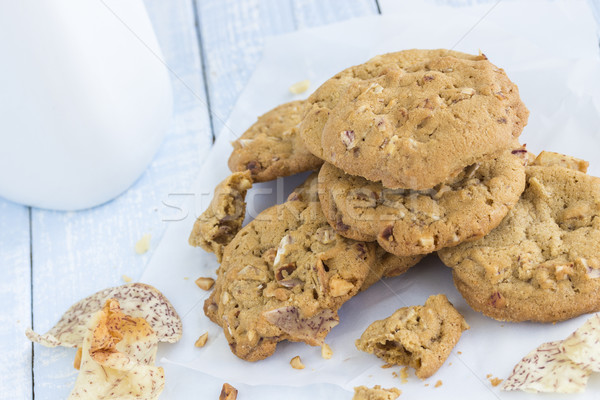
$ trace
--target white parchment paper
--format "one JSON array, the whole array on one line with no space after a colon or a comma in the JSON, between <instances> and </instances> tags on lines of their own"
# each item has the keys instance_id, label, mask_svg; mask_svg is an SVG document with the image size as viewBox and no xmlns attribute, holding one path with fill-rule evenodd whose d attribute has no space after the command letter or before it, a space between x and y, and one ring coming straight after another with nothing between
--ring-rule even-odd
<instances>
[{"instance_id":1,"label":"white parchment paper","mask_svg":"<svg viewBox=\"0 0 600 400\"><path fill-rule=\"evenodd\" d=\"M600 175L600 63L594 22L584 1L564 2L505 2L498 17L480 18L491 7L477 6L467 11L448 8L412 8L405 2L402 14L364 18L273 38L266 44L263 57L215 144L184 204L170 209L165 217L170 225L141 280L154 285L166 294L184 319L184 335L180 343L162 348L159 355L166 369L167 384L163 398L181 399L202 393L203 382L230 382L242 385L271 385L263 391L248 388L246 393L261 394L261 398L275 398L286 392L286 398L351 398L344 390L360 384L400 387L404 396L421 395L430 398L526 398L527 394L502 392L489 384L486 374L505 379L519 359L543 342L564 338L586 320L585 316L557 324L509 323L497 322L471 310L453 286L450 271L432 255L403 276L380 282L351 300L340 309L341 323L333 329L327 339L334 352L332 360L321 359L320 349L297 343L280 343L274 356L256 363L243 362L232 354L220 329L204 316L202 306L207 293L196 287L193 280L200 276L213 276L218 265L214 256L186 244L195 218L206 208L216 184L229 174L226 162L231 150L230 143L262 114L278 104L303 96L294 96L286 90L293 83L308 78L312 83L309 92L337 71L381 53L411 48L451 48L472 53L481 49L493 63L505 69L511 79L519 85L521 95L532 114L520 140L533 151L550 150L567 153L589 160L591 174ZM382 362L374 356L355 350L354 342L371 322L387 316L400 307L425 303L427 296L444 292L472 327L465 333L444 366L429 380L421 381L412 375L405 385L392 375L400 368L381 369ZM248 214L254 215L267 206L283 201L290 190L302 181L302 177L293 177L256 186L249 193ZM600 378L591 379L586 393L576 398L591 398L600 391ZM205 331L209 332L208 345L201 349L194 348L194 341ZM299 354L307 367L303 370L293 370L288 361ZM284 392L272 385L294 387ZM439 389L433 387L438 379L444 383ZM336 384L340 389L315 384ZM384 13L391 2L383 1Z\"/></svg>"}]
</instances>

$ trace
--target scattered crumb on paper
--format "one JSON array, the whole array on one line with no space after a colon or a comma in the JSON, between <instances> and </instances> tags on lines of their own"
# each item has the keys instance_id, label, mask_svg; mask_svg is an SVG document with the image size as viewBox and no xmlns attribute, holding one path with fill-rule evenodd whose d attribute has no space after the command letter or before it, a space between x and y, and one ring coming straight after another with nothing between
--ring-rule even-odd
<instances>
[{"instance_id":1,"label":"scattered crumb on paper","mask_svg":"<svg viewBox=\"0 0 600 400\"><path fill-rule=\"evenodd\" d=\"M296 83L295 83L289 87L289 91L294 94L300 94L306 92L310 86L310 81L308 80L303 80Z\"/></svg>"},{"instance_id":2,"label":"scattered crumb on paper","mask_svg":"<svg viewBox=\"0 0 600 400\"><path fill-rule=\"evenodd\" d=\"M135 245L135 252L140 255L141 255L145 253L149 250L150 246L151 238L151 234L145 234Z\"/></svg>"}]
</instances>

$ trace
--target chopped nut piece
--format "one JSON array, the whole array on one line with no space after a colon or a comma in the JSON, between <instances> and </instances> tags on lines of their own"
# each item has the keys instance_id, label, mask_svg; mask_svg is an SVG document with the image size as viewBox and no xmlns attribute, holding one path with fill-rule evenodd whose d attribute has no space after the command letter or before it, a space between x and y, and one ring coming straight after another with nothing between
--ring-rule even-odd
<instances>
[{"instance_id":1,"label":"chopped nut piece","mask_svg":"<svg viewBox=\"0 0 600 400\"><path fill-rule=\"evenodd\" d=\"M421 237L419 240L419 244L423 247L431 247L435 245L435 241L433 237L429 236L425 237Z\"/></svg>"},{"instance_id":2,"label":"chopped nut piece","mask_svg":"<svg viewBox=\"0 0 600 400\"><path fill-rule=\"evenodd\" d=\"M331 359L333 354L331 347L329 345L324 343L321 347L321 354L324 359Z\"/></svg>"},{"instance_id":3,"label":"chopped nut piece","mask_svg":"<svg viewBox=\"0 0 600 400\"><path fill-rule=\"evenodd\" d=\"M135 252L140 255L141 255L147 252L150 248L151 236L150 234L145 234L135 245Z\"/></svg>"},{"instance_id":4,"label":"chopped nut piece","mask_svg":"<svg viewBox=\"0 0 600 400\"><path fill-rule=\"evenodd\" d=\"M236 400L238 391L237 389L227 383L224 383L219 398L219 400Z\"/></svg>"},{"instance_id":5,"label":"chopped nut piece","mask_svg":"<svg viewBox=\"0 0 600 400\"><path fill-rule=\"evenodd\" d=\"M310 85L310 80L303 80L294 84L289 87L289 91L294 94L299 94L303 93L309 89Z\"/></svg>"},{"instance_id":6,"label":"chopped nut piece","mask_svg":"<svg viewBox=\"0 0 600 400\"><path fill-rule=\"evenodd\" d=\"M212 278L208 277L199 277L195 282L198 287L202 289L207 291L211 289L216 281Z\"/></svg>"},{"instance_id":7,"label":"chopped nut piece","mask_svg":"<svg viewBox=\"0 0 600 400\"><path fill-rule=\"evenodd\" d=\"M355 147L356 145L355 135L354 131L350 130L348 130L340 132L340 138L343 144L345 145L347 149L351 149Z\"/></svg>"},{"instance_id":8,"label":"chopped nut piece","mask_svg":"<svg viewBox=\"0 0 600 400\"><path fill-rule=\"evenodd\" d=\"M461 94L471 95L471 96L475 94L475 89L471 88L464 88L461 90Z\"/></svg>"},{"instance_id":9,"label":"chopped nut piece","mask_svg":"<svg viewBox=\"0 0 600 400\"><path fill-rule=\"evenodd\" d=\"M434 387L436 388L442 386L443 382L440 380L439 380L435 383Z\"/></svg>"},{"instance_id":10,"label":"chopped nut piece","mask_svg":"<svg viewBox=\"0 0 600 400\"><path fill-rule=\"evenodd\" d=\"M200 336L195 343L195 347L202 348L200 347L204 347L207 341L208 337L208 332L206 332Z\"/></svg>"},{"instance_id":11,"label":"chopped nut piece","mask_svg":"<svg viewBox=\"0 0 600 400\"><path fill-rule=\"evenodd\" d=\"M294 369L304 369L305 367L301 360L299 356L295 356L295 357L291 359L290 364Z\"/></svg>"},{"instance_id":12,"label":"chopped nut piece","mask_svg":"<svg viewBox=\"0 0 600 400\"><path fill-rule=\"evenodd\" d=\"M339 278L332 278L329 283L330 291L331 295L335 297L342 296L350 292L354 288L353 284L349 282Z\"/></svg>"},{"instance_id":13,"label":"chopped nut piece","mask_svg":"<svg viewBox=\"0 0 600 400\"><path fill-rule=\"evenodd\" d=\"M126 275L122 275L122 280L127 283L131 282L132 280L132 278Z\"/></svg>"}]
</instances>

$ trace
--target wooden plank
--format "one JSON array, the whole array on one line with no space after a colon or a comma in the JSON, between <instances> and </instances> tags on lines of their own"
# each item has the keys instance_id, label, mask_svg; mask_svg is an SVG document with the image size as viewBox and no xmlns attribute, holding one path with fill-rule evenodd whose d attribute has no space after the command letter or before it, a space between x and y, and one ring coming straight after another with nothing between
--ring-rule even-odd
<instances>
[{"instance_id":1,"label":"wooden plank","mask_svg":"<svg viewBox=\"0 0 600 400\"><path fill-rule=\"evenodd\" d=\"M264 41L268 36L280 34L295 30L294 19L289 1L269 0L196 0L197 16L211 110L213 130L216 136L220 133L236 101L260 58Z\"/></svg>"},{"instance_id":2,"label":"wooden plank","mask_svg":"<svg viewBox=\"0 0 600 400\"><path fill-rule=\"evenodd\" d=\"M25 329L31 325L31 286L30 277L31 272L29 214L28 208L0 199L0 263L3 277L0 281L0 303L3 309L0 315L0 353L3 361L0 365L0 399L32 399L32 345L24 336Z\"/></svg>"},{"instance_id":3,"label":"wooden plank","mask_svg":"<svg viewBox=\"0 0 600 400\"><path fill-rule=\"evenodd\" d=\"M178 201L168 194L187 192L212 142L192 0L147 0L146 4L164 54L164 59L171 70L175 102L173 120L161 149L147 170L129 190L113 201L90 210L65 213L34 209L32 213L33 253L33 297L34 325L37 330L44 331L52 326L63 312L75 301L98 290L123 283L123 274L136 279L141 273L152 254L152 250L144 255L137 255L134 250L135 242L148 232L152 235L151 247L157 245L167 224L163 220L169 211L161 201ZM35 393L38 398L47 399L67 398L77 373L72 366L74 351L70 349L49 349L36 345L34 363Z\"/></svg>"},{"instance_id":4,"label":"wooden plank","mask_svg":"<svg viewBox=\"0 0 600 400\"><path fill-rule=\"evenodd\" d=\"M292 0L294 15L297 29L313 27L338 22L353 18L378 14L378 8L375 0L351 0L347 1L333 0Z\"/></svg>"},{"instance_id":5,"label":"wooden plank","mask_svg":"<svg viewBox=\"0 0 600 400\"><path fill-rule=\"evenodd\" d=\"M292 0L288 1L266 0L196 0L199 28L212 116L213 130L217 136L223 127L240 93L243 89L260 58L265 39L272 36L290 32L303 28L341 21L355 17L377 14L376 0L352 0L348 1L332 0Z\"/></svg>"}]
</instances>

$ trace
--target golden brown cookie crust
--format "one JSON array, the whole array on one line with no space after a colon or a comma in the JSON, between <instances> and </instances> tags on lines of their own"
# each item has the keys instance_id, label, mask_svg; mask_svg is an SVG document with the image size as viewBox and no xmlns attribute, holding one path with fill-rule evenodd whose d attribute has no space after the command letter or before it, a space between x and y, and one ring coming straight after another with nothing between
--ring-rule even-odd
<instances>
[{"instance_id":1,"label":"golden brown cookie crust","mask_svg":"<svg viewBox=\"0 0 600 400\"><path fill-rule=\"evenodd\" d=\"M486 155L517 146L516 141L528 119L528 111L520 99L517 86L509 80L504 71L490 63L484 55L476 56L449 50L409 50L377 56L366 63L346 69L327 81L308 98L310 106L300 126L300 134L306 146L312 153L348 173L378 182L389 188L429 189Z\"/></svg>"},{"instance_id":2,"label":"golden brown cookie crust","mask_svg":"<svg viewBox=\"0 0 600 400\"><path fill-rule=\"evenodd\" d=\"M404 365L415 368L417 376L422 379L430 377L441 367L458 341L464 330L470 328L462 316L453 306L443 294L438 294L427 299L424 306L405 307L398 310L389 317L375 322L370 325L356 342L356 347L360 350L373 354L391 364Z\"/></svg>"},{"instance_id":3,"label":"golden brown cookie crust","mask_svg":"<svg viewBox=\"0 0 600 400\"><path fill-rule=\"evenodd\" d=\"M209 206L196 221L189 238L189 244L196 247L201 247L206 251L215 253L220 263L225 246L232 240L241 228L245 217L246 207L245 198L247 190L252 187L252 181L250 171L244 171L231 174L215 188L214 196Z\"/></svg>"},{"instance_id":4,"label":"golden brown cookie crust","mask_svg":"<svg viewBox=\"0 0 600 400\"><path fill-rule=\"evenodd\" d=\"M574 160L559 162L560 158L548 153L541 153L531 166L526 167L526 188L519 201L497 228L484 238L455 247L441 250L438 254L444 263L453 268L454 283L463 296L474 309L498 320L552 322L572 318L581 314L600 310L600 179L570 168L582 169L584 165Z\"/></svg>"},{"instance_id":5,"label":"golden brown cookie crust","mask_svg":"<svg viewBox=\"0 0 600 400\"><path fill-rule=\"evenodd\" d=\"M361 177L349 175L330 164L324 164L319 173L319 194L325 216L333 227L342 235L356 240L377 241L386 251L401 256L430 253L445 247L455 246L462 242L481 238L497 226L518 200L525 186L525 175L522 158L507 150L491 156L466 168L449 182L438 185L433 189L420 191L384 188L381 183L371 182Z\"/></svg>"},{"instance_id":6,"label":"golden brown cookie crust","mask_svg":"<svg viewBox=\"0 0 600 400\"><path fill-rule=\"evenodd\" d=\"M262 182L318 168L323 162L307 150L299 136L297 127L306 108L306 101L293 101L279 106L259 117L257 121L238 139L232 142L234 149L229 159L228 164L232 172L236 172L248 170L252 173L252 177L255 182Z\"/></svg>"}]
</instances>

